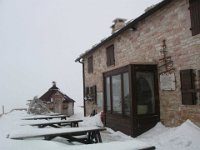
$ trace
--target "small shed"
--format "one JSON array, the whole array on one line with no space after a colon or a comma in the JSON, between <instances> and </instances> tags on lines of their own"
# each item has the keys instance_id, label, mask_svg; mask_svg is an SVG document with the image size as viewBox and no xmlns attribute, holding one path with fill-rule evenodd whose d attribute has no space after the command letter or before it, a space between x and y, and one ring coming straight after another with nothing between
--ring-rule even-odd
<instances>
[{"instance_id":1,"label":"small shed","mask_svg":"<svg viewBox=\"0 0 200 150\"><path fill-rule=\"evenodd\" d=\"M70 116L72 116L74 113L74 103L75 101L65 94L61 92L59 88L56 86L56 82L52 82L53 84L53 85L47 92L43 94L40 98L47 106L52 112L64 114Z\"/></svg>"}]
</instances>

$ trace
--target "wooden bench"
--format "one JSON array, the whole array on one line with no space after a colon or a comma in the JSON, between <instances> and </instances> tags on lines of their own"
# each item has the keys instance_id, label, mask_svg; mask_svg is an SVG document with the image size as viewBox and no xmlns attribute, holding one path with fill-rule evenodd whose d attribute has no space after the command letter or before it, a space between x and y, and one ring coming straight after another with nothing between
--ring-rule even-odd
<instances>
[{"instance_id":1,"label":"wooden bench","mask_svg":"<svg viewBox=\"0 0 200 150\"><path fill-rule=\"evenodd\" d=\"M141 149L137 149L140 150L155 150L157 148L154 146L150 146L150 147L143 148Z\"/></svg>"},{"instance_id":2,"label":"wooden bench","mask_svg":"<svg viewBox=\"0 0 200 150\"><path fill-rule=\"evenodd\" d=\"M36 123L24 124L23 123L23 127L24 125L37 126L40 128L43 128L48 126L56 128L61 128L59 127L70 125L72 127L79 127L79 122L81 122L84 120L76 119L71 119L67 120L55 121L49 121Z\"/></svg>"},{"instance_id":3,"label":"wooden bench","mask_svg":"<svg viewBox=\"0 0 200 150\"><path fill-rule=\"evenodd\" d=\"M101 134L100 136L100 131L106 130L106 128L100 127L79 127L77 128L60 128L54 129L56 128L51 128L51 130L48 128L46 128L34 130L30 133L27 131L23 130L19 132L10 134L8 137L11 139L22 139L20 140L31 138L36 138L41 137L46 140L51 140L56 137L61 137L65 138L70 142L74 141L86 144L98 143L102 143Z\"/></svg>"}]
</instances>

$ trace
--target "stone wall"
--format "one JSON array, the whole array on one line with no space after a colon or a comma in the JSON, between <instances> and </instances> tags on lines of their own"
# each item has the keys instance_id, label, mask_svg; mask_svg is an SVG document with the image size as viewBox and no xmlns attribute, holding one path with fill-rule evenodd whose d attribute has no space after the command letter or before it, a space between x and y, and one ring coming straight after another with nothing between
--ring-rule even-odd
<instances>
[{"instance_id":1,"label":"stone wall","mask_svg":"<svg viewBox=\"0 0 200 150\"><path fill-rule=\"evenodd\" d=\"M74 103L72 102L70 102L66 104L67 106L67 107L62 109L62 114L66 114L64 115L70 116L74 115Z\"/></svg>"},{"instance_id":2,"label":"stone wall","mask_svg":"<svg viewBox=\"0 0 200 150\"><path fill-rule=\"evenodd\" d=\"M176 0L162 8L152 15L146 18L139 22L136 26L136 31L128 30L102 46L97 49L93 54L93 73L88 74L87 69L87 57L84 58L85 68L85 86L90 86L97 85L97 92L103 92L103 77L102 73L111 70L124 66L128 64L141 63L141 64L150 63L158 64L161 57L160 52L163 39L166 40L167 49L168 53L167 55L172 57L173 64L175 69L176 85L176 91L159 91L160 97L160 106L161 120L165 125L170 126L174 126L178 125L187 119L190 119L197 124L200 125L200 105L190 106L186 106L182 105L180 87L181 89L180 80L180 70L187 69L196 69L200 70L200 34L192 36L190 29L191 28L189 6L189 0ZM113 66L107 67L106 62L106 47L114 43L115 51L115 65ZM88 116L91 112L91 108L96 107L91 103L87 103L86 109L87 107L86 113Z\"/></svg>"},{"instance_id":3,"label":"stone wall","mask_svg":"<svg viewBox=\"0 0 200 150\"><path fill-rule=\"evenodd\" d=\"M72 102L63 103L64 99L63 95L59 92L57 92L51 96L53 100L53 102L49 103L49 105L52 111L54 111L56 113L60 113L70 116L74 114L74 103ZM53 107L52 109L52 105L53 103Z\"/></svg>"}]
</instances>

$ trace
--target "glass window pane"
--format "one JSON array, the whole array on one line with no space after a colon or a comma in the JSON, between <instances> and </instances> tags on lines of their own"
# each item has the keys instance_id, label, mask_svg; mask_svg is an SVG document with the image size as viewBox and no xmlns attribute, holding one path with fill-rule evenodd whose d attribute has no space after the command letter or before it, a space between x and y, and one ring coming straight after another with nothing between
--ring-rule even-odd
<instances>
[{"instance_id":1,"label":"glass window pane","mask_svg":"<svg viewBox=\"0 0 200 150\"><path fill-rule=\"evenodd\" d=\"M106 103L107 111L110 111L111 110L111 106L110 93L110 77L106 77Z\"/></svg>"},{"instance_id":2,"label":"glass window pane","mask_svg":"<svg viewBox=\"0 0 200 150\"><path fill-rule=\"evenodd\" d=\"M137 99L137 113L140 114L148 114L155 113L155 104L154 87L154 73L152 72L136 72L136 83L137 93L136 92Z\"/></svg>"},{"instance_id":3,"label":"glass window pane","mask_svg":"<svg viewBox=\"0 0 200 150\"><path fill-rule=\"evenodd\" d=\"M115 75L117 76L112 76L112 91L113 107L113 112L118 113L122 113L121 93L121 75Z\"/></svg>"},{"instance_id":4,"label":"glass window pane","mask_svg":"<svg viewBox=\"0 0 200 150\"><path fill-rule=\"evenodd\" d=\"M129 86L129 78L128 73L124 73L123 76L123 86L124 90L123 88L124 96L124 111L125 115L130 115L130 106L131 102L130 101Z\"/></svg>"},{"instance_id":5,"label":"glass window pane","mask_svg":"<svg viewBox=\"0 0 200 150\"><path fill-rule=\"evenodd\" d=\"M98 92L97 95L97 107L101 109L102 107L103 109L103 93L102 92Z\"/></svg>"}]
</instances>

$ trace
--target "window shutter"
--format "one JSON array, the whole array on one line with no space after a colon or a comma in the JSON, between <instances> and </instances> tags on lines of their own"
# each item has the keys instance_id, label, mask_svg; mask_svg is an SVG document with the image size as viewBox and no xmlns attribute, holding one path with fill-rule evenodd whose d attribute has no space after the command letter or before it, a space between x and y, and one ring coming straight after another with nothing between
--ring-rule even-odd
<instances>
[{"instance_id":1,"label":"window shutter","mask_svg":"<svg viewBox=\"0 0 200 150\"><path fill-rule=\"evenodd\" d=\"M200 70L198 70L198 78L197 76L199 83L198 87L199 89L199 93L200 91Z\"/></svg>"},{"instance_id":2,"label":"window shutter","mask_svg":"<svg viewBox=\"0 0 200 150\"><path fill-rule=\"evenodd\" d=\"M107 57L107 66L110 66L115 64L114 51L114 45L110 45L112 46L107 47L106 51Z\"/></svg>"},{"instance_id":3,"label":"window shutter","mask_svg":"<svg viewBox=\"0 0 200 150\"><path fill-rule=\"evenodd\" d=\"M108 48L106 51L107 57L107 66L110 66L111 64L110 52Z\"/></svg>"},{"instance_id":4,"label":"window shutter","mask_svg":"<svg viewBox=\"0 0 200 150\"><path fill-rule=\"evenodd\" d=\"M114 46L112 46L110 51L111 55L110 53L111 57L111 64L114 65L115 63L114 50Z\"/></svg>"},{"instance_id":5,"label":"window shutter","mask_svg":"<svg viewBox=\"0 0 200 150\"><path fill-rule=\"evenodd\" d=\"M190 5L189 9L190 9L191 22L191 26L192 34L193 36L200 33L200 0L191 0L189 1Z\"/></svg>"},{"instance_id":6,"label":"window shutter","mask_svg":"<svg viewBox=\"0 0 200 150\"><path fill-rule=\"evenodd\" d=\"M97 102L97 96L96 85L95 85L92 87L93 91L93 97L96 104Z\"/></svg>"},{"instance_id":7,"label":"window shutter","mask_svg":"<svg viewBox=\"0 0 200 150\"><path fill-rule=\"evenodd\" d=\"M89 87L86 87L85 90L85 96L88 97L89 93Z\"/></svg>"},{"instance_id":8,"label":"window shutter","mask_svg":"<svg viewBox=\"0 0 200 150\"><path fill-rule=\"evenodd\" d=\"M92 73L93 71L93 56L90 56L88 59L88 73Z\"/></svg>"},{"instance_id":9,"label":"window shutter","mask_svg":"<svg viewBox=\"0 0 200 150\"><path fill-rule=\"evenodd\" d=\"M91 87L90 88L90 95L92 99L92 100L96 102L96 85L95 85Z\"/></svg>"},{"instance_id":10,"label":"window shutter","mask_svg":"<svg viewBox=\"0 0 200 150\"><path fill-rule=\"evenodd\" d=\"M193 70L191 69L187 69L189 70L181 70L180 73L181 83L182 99L182 104L187 105L192 105L196 104L196 100L194 91L195 87L194 80Z\"/></svg>"}]
</instances>

